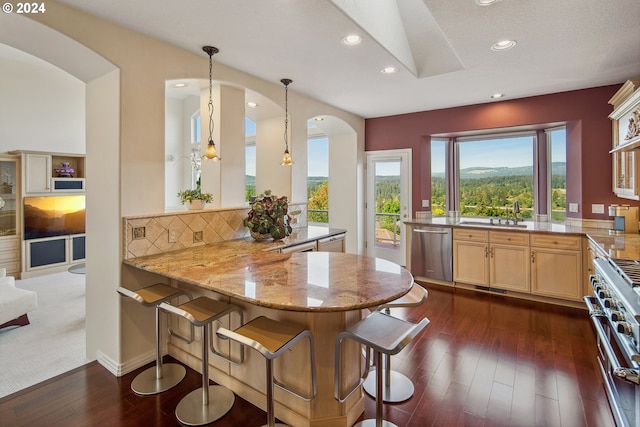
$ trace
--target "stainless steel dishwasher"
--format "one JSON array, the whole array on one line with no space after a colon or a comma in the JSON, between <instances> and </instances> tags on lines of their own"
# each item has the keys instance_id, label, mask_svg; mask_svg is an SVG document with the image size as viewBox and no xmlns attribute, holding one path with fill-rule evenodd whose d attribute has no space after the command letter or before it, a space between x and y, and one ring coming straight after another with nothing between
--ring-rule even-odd
<instances>
[{"instance_id":1,"label":"stainless steel dishwasher","mask_svg":"<svg viewBox=\"0 0 640 427\"><path fill-rule=\"evenodd\" d=\"M452 280L452 228L448 227L416 226L412 226L410 240L410 270L414 277L420 277L428 279L451 282Z\"/></svg>"}]
</instances>

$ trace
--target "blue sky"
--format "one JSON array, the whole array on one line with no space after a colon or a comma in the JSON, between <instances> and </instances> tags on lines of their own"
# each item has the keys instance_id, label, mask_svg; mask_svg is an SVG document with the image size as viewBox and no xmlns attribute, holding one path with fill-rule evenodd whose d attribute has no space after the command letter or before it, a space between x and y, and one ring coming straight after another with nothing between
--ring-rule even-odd
<instances>
[{"instance_id":1,"label":"blue sky","mask_svg":"<svg viewBox=\"0 0 640 427\"><path fill-rule=\"evenodd\" d=\"M470 167L529 166L533 164L533 150L531 137L523 137L511 138L508 144L504 139L484 140L480 142L469 142L461 143L460 148L461 169ZM308 176L328 176L328 138L319 138L310 140L308 147ZM566 133L563 129L551 132L552 162L566 162ZM444 142L433 142L432 147L432 173L444 173L445 146ZM393 162L387 163L377 163L376 175L399 175L399 166ZM247 148L247 175L255 175L255 147ZM246 117L245 122L245 131L247 135L255 135L255 123ZM292 151L295 160L295 155Z\"/></svg>"},{"instance_id":2,"label":"blue sky","mask_svg":"<svg viewBox=\"0 0 640 427\"><path fill-rule=\"evenodd\" d=\"M529 166L533 165L533 146L530 137L511 138L508 143L504 139L484 140L477 142L466 142L460 143L460 169L472 167L495 167L506 166L510 167ZM552 132L552 162L566 162L566 137L565 130ZM443 173L445 162L445 143L439 141L432 144L432 173Z\"/></svg>"},{"instance_id":3,"label":"blue sky","mask_svg":"<svg viewBox=\"0 0 640 427\"><path fill-rule=\"evenodd\" d=\"M328 138L311 139L308 145L308 176L328 176ZM246 174L255 176L255 147L249 147L246 151L246 165L247 169ZM245 117L245 135L255 135L256 131L256 124L251 120ZM294 161L300 161L295 158L295 153L292 149L292 154Z\"/></svg>"}]
</instances>

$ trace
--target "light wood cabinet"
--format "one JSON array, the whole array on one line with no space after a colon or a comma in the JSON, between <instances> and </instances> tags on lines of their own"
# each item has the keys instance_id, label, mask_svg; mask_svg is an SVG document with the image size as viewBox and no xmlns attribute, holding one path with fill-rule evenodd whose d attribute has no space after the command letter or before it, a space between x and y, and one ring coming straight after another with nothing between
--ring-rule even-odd
<instances>
[{"instance_id":1,"label":"light wood cabinet","mask_svg":"<svg viewBox=\"0 0 640 427\"><path fill-rule=\"evenodd\" d=\"M489 270L488 243L469 240L459 240L453 239L453 278L454 282L459 282L482 286L489 286Z\"/></svg>"},{"instance_id":2,"label":"light wood cabinet","mask_svg":"<svg viewBox=\"0 0 640 427\"><path fill-rule=\"evenodd\" d=\"M640 200L640 166L640 157L636 150L640 145L640 133L638 129L638 121L640 117L640 78L626 82L608 102L614 106L614 111L608 116L612 120L613 130L612 158L613 162L613 191L618 197L636 200Z\"/></svg>"},{"instance_id":3,"label":"light wood cabinet","mask_svg":"<svg viewBox=\"0 0 640 427\"><path fill-rule=\"evenodd\" d=\"M529 242L528 233L461 229L454 229L454 281L463 283L489 287L495 290L507 290L528 293L530 289Z\"/></svg>"},{"instance_id":4,"label":"light wood cabinet","mask_svg":"<svg viewBox=\"0 0 640 427\"><path fill-rule=\"evenodd\" d=\"M10 276L20 277L20 238L16 235L12 236L0 237L0 267L6 268L6 274Z\"/></svg>"},{"instance_id":5,"label":"light wood cabinet","mask_svg":"<svg viewBox=\"0 0 640 427\"><path fill-rule=\"evenodd\" d=\"M575 236L563 236L552 234L532 234L531 239L531 294L570 300L581 301L583 294L581 237Z\"/></svg>"},{"instance_id":6,"label":"light wood cabinet","mask_svg":"<svg viewBox=\"0 0 640 427\"><path fill-rule=\"evenodd\" d=\"M25 193L37 193L50 192L51 164L51 156L46 154L35 154L29 153L24 156L25 162L24 168L25 172Z\"/></svg>"},{"instance_id":7,"label":"light wood cabinet","mask_svg":"<svg viewBox=\"0 0 640 427\"><path fill-rule=\"evenodd\" d=\"M33 152L24 152L16 151L12 154L22 154L23 165L24 195L45 194L53 192L79 192L81 193L85 191L85 159L83 155L67 154L57 154ZM64 164L74 170L70 176L60 170Z\"/></svg>"},{"instance_id":8,"label":"light wood cabinet","mask_svg":"<svg viewBox=\"0 0 640 427\"><path fill-rule=\"evenodd\" d=\"M529 235L526 233L512 232L490 231L490 287L495 288L526 293L530 293L530 276Z\"/></svg>"},{"instance_id":9,"label":"light wood cabinet","mask_svg":"<svg viewBox=\"0 0 640 427\"><path fill-rule=\"evenodd\" d=\"M582 269L583 264L582 237L565 235L554 233L533 233L513 231L454 228L453 236L454 280L457 284L475 285L494 291L507 291L573 301L580 301L585 291Z\"/></svg>"}]
</instances>

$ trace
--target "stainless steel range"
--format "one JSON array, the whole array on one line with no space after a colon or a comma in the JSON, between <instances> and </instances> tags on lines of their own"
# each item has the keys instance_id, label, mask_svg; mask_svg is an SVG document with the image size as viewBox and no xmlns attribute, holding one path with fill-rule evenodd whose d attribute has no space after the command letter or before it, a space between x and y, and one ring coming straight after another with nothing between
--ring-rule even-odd
<instances>
[{"instance_id":1,"label":"stainless steel range","mask_svg":"<svg viewBox=\"0 0 640 427\"><path fill-rule=\"evenodd\" d=\"M595 297L585 295L584 299L590 311L590 315L597 333L598 359L611 408L617 425L627 427L640 427L640 263L632 260L612 259L595 259L595 274L590 277Z\"/></svg>"}]
</instances>

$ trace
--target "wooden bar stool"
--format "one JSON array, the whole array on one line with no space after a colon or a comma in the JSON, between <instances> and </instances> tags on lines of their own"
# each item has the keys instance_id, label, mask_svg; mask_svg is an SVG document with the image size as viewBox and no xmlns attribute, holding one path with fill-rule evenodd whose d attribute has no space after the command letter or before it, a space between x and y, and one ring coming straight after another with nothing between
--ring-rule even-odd
<instances>
[{"instance_id":1,"label":"wooden bar stool","mask_svg":"<svg viewBox=\"0 0 640 427\"><path fill-rule=\"evenodd\" d=\"M132 390L136 393L142 395L153 395L167 390L178 384L186 376L186 370L184 366L174 363L163 364L162 359L160 340L161 330L161 312L158 306L162 303L181 296L185 296L191 298L189 293L180 289L165 284L159 283L134 291L122 287L118 287L117 292L122 295L131 298L144 306L149 307L155 306L156 312L155 320L156 324L156 366L148 369L136 376L131 385ZM169 326L169 334L187 342L193 342L193 326L191 329L191 338L184 337L172 331Z\"/></svg>"},{"instance_id":2,"label":"wooden bar stool","mask_svg":"<svg viewBox=\"0 0 640 427\"><path fill-rule=\"evenodd\" d=\"M363 377L344 397L340 391L341 367L341 344L344 339L350 339L371 348L374 353L374 359L376 366L381 366L382 360L382 354L398 354L430 321L426 318L415 324L391 316L381 311L375 311L337 336L335 350L334 389L334 395L337 400L342 403L365 381ZM382 419L382 386L383 382L382 369L376 369L377 380L376 385L376 418L365 420L354 425L353 427L371 426L382 427L395 427L394 423Z\"/></svg>"},{"instance_id":3,"label":"wooden bar stool","mask_svg":"<svg viewBox=\"0 0 640 427\"><path fill-rule=\"evenodd\" d=\"M176 408L176 417L180 423L190 426L196 426L208 424L224 416L233 406L236 397L231 390L219 385L209 385L208 366L208 352L211 330L211 324L219 319L232 313L237 313L242 325L242 310L237 306L205 297L199 297L176 307L166 303L159 304L161 309L185 318L194 325L201 327L202 355L202 387L191 392L181 399ZM232 363L237 363L219 352L211 345L214 354Z\"/></svg>"},{"instance_id":4,"label":"wooden bar stool","mask_svg":"<svg viewBox=\"0 0 640 427\"><path fill-rule=\"evenodd\" d=\"M414 385L408 377L401 373L391 369L391 354L385 354L383 373L384 382L383 385L383 402L395 403L404 401L410 398L414 392ZM413 307L421 305L428 298L428 291L418 284L414 283L410 291L402 297L377 307L376 310L383 311L387 314L391 314L390 308ZM375 398L377 389L376 382L377 375L368 375L363 384L363 389L371 396ZM370 352L367 348L367 357Z\"/></svg>"},{"instance_id":5,"label":"wooden bar stool","mask_svg":"<svg viewBox=\"0 0 640 427\"><path fill-rule=\"evenodd\" d=\"M267 381L266 388L267 410L267 424L262 427L286 426L285 424L275 423L274 400L274 385L306 401L312 400L316 394L316 379L314 341L312 333L304 328L270 319L261 315L234 331L223 328L217 329L217 335L222 338L227 338L254 349L264 356L266 361L266 373ZM296 343L305 337L309 338L312 389L312 393L310 396L299 393L285 386L274 378L273 365L273 360L289 349Z\"/></svg>"}]
</instances>

